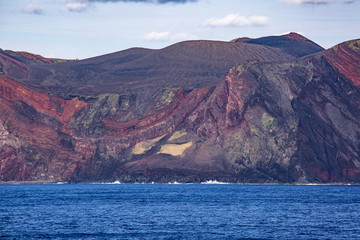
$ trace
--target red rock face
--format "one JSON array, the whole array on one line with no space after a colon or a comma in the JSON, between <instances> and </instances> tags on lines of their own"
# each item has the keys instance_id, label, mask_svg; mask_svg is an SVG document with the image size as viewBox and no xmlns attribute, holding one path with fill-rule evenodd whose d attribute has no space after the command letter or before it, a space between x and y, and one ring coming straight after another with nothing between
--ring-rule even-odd
<instances>
[{"instance_id":1,"label":"red rock face","mask_svg":"<svg viewBox=\"0 0 360 240\"><path fill-rule=\"evenodd\" d=\"M337 48L292 61L284 52L285 62L247 61L230 69L220 82L198 87L198 77L186 79L188 85L165 82L164 86L154 80L121 82L122 91L105 91L104 85L98 85L105 92L84 94L84 89L97 88L97 85L85 85L81 87L64 86L64 94L51 94L45 90L42 80L28 83L31 88L23 85L8 76L0 77L0 181L45 181L49 182L64 181L79 182L119 180L123 182L197 182L210 180L245 182L360 182L360 155L359 146L360 126L358 74L359 68L354 62L360 58L353 42ZM12 59L2 59L5 72L10 72L24 81L23 75L16 73L19 66L33 67ZM142 59L153 51L130 51L116 54L124 58L109 58L112 62L127 58ZM91 71L80 62L73 65L62 65L82 68L77 72ZM290 34L287 38L305 42L302 38ZM68 94L69 88L77 88L77 95ZM159 54L170 58L175 56ZM34 55L23 55L30 58Z\"/></svg>"},{"instance_id":2,"label":"red rock face","mask_svg":"<svg viewBox=\"0 0 360 240\"><path fill-rule=\"evenodd\" d=\"M67 126L75 112L88 104L75 99L68 101L61 99L51 97L47 94L37 92L25 87L9 78L0 77L0 110L1 116L0 129L2 132L0 141L1 167L0 175L2 181L13 180L37 180L54 181L63 179L65 176L69 177L73 171L72 166L78 162L79 155L73 152L71 148L66 144L66 139L71 133Z\"/></svg>"},{"instance_id":3,"label":"red rock face","mask_svg":"<svg viewBox=\"0 0 360 240\"><path fill-rule=\"evenodd\" d=\"M360 40L352 40L354 41L349 41L338 45L328 50L324 55L328 62L342 74L348 79L350 79L356 86L360 87L360 70L359 66L360 60Z\"/></svg>"},{"instance_id":4,"label":"red rock face","mask_svg":"<svg viewBox=\"0 0 360 240\"><path fill-rule=\"evenodd\" d=\"M10 65L12 65L21 69L22 70L27 71L29 70L27 66L24 64L12 58L7 56L8 55L0 54L0 56L2 60L3 61L9 64Z\"/></svg>"},{"instance_id":5,"label":"red rock face","mask_svg":"<svg viewBox=\"0 0 360 240\"><path fill-rule=\"evenodd\" d=\"M5 50L4 52L8 55L19 59L27 63L46 63L44 64L53 63L64 62L73 61L71 60L66 59L50 58L46 58L40 55L21 51L17 52L9 50Z\"/></svg>"}]
</instances>

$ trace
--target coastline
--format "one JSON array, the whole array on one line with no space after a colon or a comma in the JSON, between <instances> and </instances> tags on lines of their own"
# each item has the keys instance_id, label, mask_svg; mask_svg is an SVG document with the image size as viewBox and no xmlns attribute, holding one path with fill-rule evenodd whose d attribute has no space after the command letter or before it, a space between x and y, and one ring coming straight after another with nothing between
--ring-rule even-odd
<instances>
[{"instance_id":1,"label":"coastline","mask_svg":"<svg viewBox=\"0 0 360 240\"><path fill-rule=\"evenodd\" d=\"M43 181L0 181L0 185L43 185L47 184L51 185L66 184L72 185L75 184L85 184L85 185L97 184L114 185L112 184L127 185L137 184L160 185L197 185L195 184L202 185L261 185L268 186L272 185L281 186L353 186L360 185L360 183L338 183L340 182L334 183L299 183L301 182L295 183L250 183L252 182L247 183L225 182L218 181L214 180L207 180L209 181L197 182L178 182L176 181L164 183L165 182L122 182L118 181L108 182L69 182L63 181L65 182Z\"/></svg>"}]
</instances>

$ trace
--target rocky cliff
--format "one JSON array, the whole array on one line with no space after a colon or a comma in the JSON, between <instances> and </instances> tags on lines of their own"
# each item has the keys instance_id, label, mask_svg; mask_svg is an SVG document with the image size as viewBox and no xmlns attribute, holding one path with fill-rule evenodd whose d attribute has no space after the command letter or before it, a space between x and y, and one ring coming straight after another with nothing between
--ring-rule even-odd
<instances>
[{"instance_id":1,"label":"rocky cliff","mask_svg":"<svg viewBox=\"0 0 360 240\"><path fill-rule=\"evenodd\" d=\"M242 38L227 42L199 41L182 42L160 50L136 48L81 61L53 62L25 59L16 52L0 52L0 158L0 180L4 181L85 182L119 180L123 182L199 182L207 180L238 182L276 182L280 183L313 182L327 183L338 182L360 182L360 66L360 40L355 40L343 43L326 50L300 35L292 33L288 35L255 39Z\"/></svg>"}]
</instances>

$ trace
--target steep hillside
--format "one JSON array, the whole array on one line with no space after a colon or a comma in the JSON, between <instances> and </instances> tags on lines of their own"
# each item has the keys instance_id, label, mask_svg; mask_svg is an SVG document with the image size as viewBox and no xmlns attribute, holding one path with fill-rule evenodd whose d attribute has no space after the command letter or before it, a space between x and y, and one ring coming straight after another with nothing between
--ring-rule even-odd
<instances>
[{"instance_id":1,"label":"steep hillside","mask_svg":"<svg viewBox=\"0 0 360 240\"><path fill-rule=\"evenodd\" d=\"M0 181L66 181L79 182L119 180L123 182L198 182L208 180L239 182L281 182L285 183L304 182L360 182L360 90L358 84L359 61L360 57L358 41L345 42L331 49L297 58L280 48L250 43L193 41L176 44L161 50L133 49L85 60L73 62L36 66L20 65L7 59L8 69L27 67L25 77L17 79L10 74L0 78ZM51 70L52 74L41 77L44 72ZM82 69L89 63L87 70Z\"/></svg>"},{"instance_id":2,"label":"steep hillside","mask_svg":"<svg viewBox=\"0 0 360 240\"><path fill-rule=\"evenodd\" d=\"M67 59L53 58L46 58L40 55L22 51L18 51L4 50L6 51L1 51L1 54L7 55L7 56L19 61L20 62L28 64L41 64L58 63L74 61L74 60Z\"/></svg>"},{"instance_id":3,"label":"steep hillside","mask_svg":"<svg viewBox=\"0 0 360 240\"><path fill-rule=\"evenodd\" d=\"M4 50L0 49L0 76L10 76L15 79L19 80L19 81L24 79L29 76L32 68L36 65L48 64L55 63L62 63L74 61L74 60L63 59L55 58L45 58L40 55L26 52L20 52L8 50Z\"/></svg>"}]
</instances>

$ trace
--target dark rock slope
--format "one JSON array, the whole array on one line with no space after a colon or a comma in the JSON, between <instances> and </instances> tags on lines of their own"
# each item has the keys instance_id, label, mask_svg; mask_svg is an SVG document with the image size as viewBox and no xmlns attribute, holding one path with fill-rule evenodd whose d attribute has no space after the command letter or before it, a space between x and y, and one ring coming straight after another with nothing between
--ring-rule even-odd
<instances>
[{"instance_id":1,"label":"dark rock slope","mask_svg":"<svg viewBox=\"0 0 360 240\"><path fill-rule=\"evenodd\" d=\"M0 52L0 64L3 75L0 79L0 181L63 181L82 182L119 180L123 182L198 182L208 180L239 182L279 182L284 183L307 182L360 182L360 91L359 84L360 40L355 40L343 43L325 51L314 43L294 33L287 35L260 39L240 39L230 42L195 41L179 43L161 50L133 49L85 60L50 64L30 63L14 58L5 52Z\"/></svg>"},{"instance_id":2,"label":"dark rock slope","mask_svg":"<svg viewBox=\"0 0 360 240\"><path fill-rule=\"evenodd\" d=\"M235 39L231 42L239 42L255 44L273 47L282 48L288 53L294 56L299 57L313 53L318 52L323 50L321 46L320 46L308 39L296 33L292 32L288 34L280 36L271 36L254 39L248 38L241 38Z\"/></svg>"}]
</instances>

